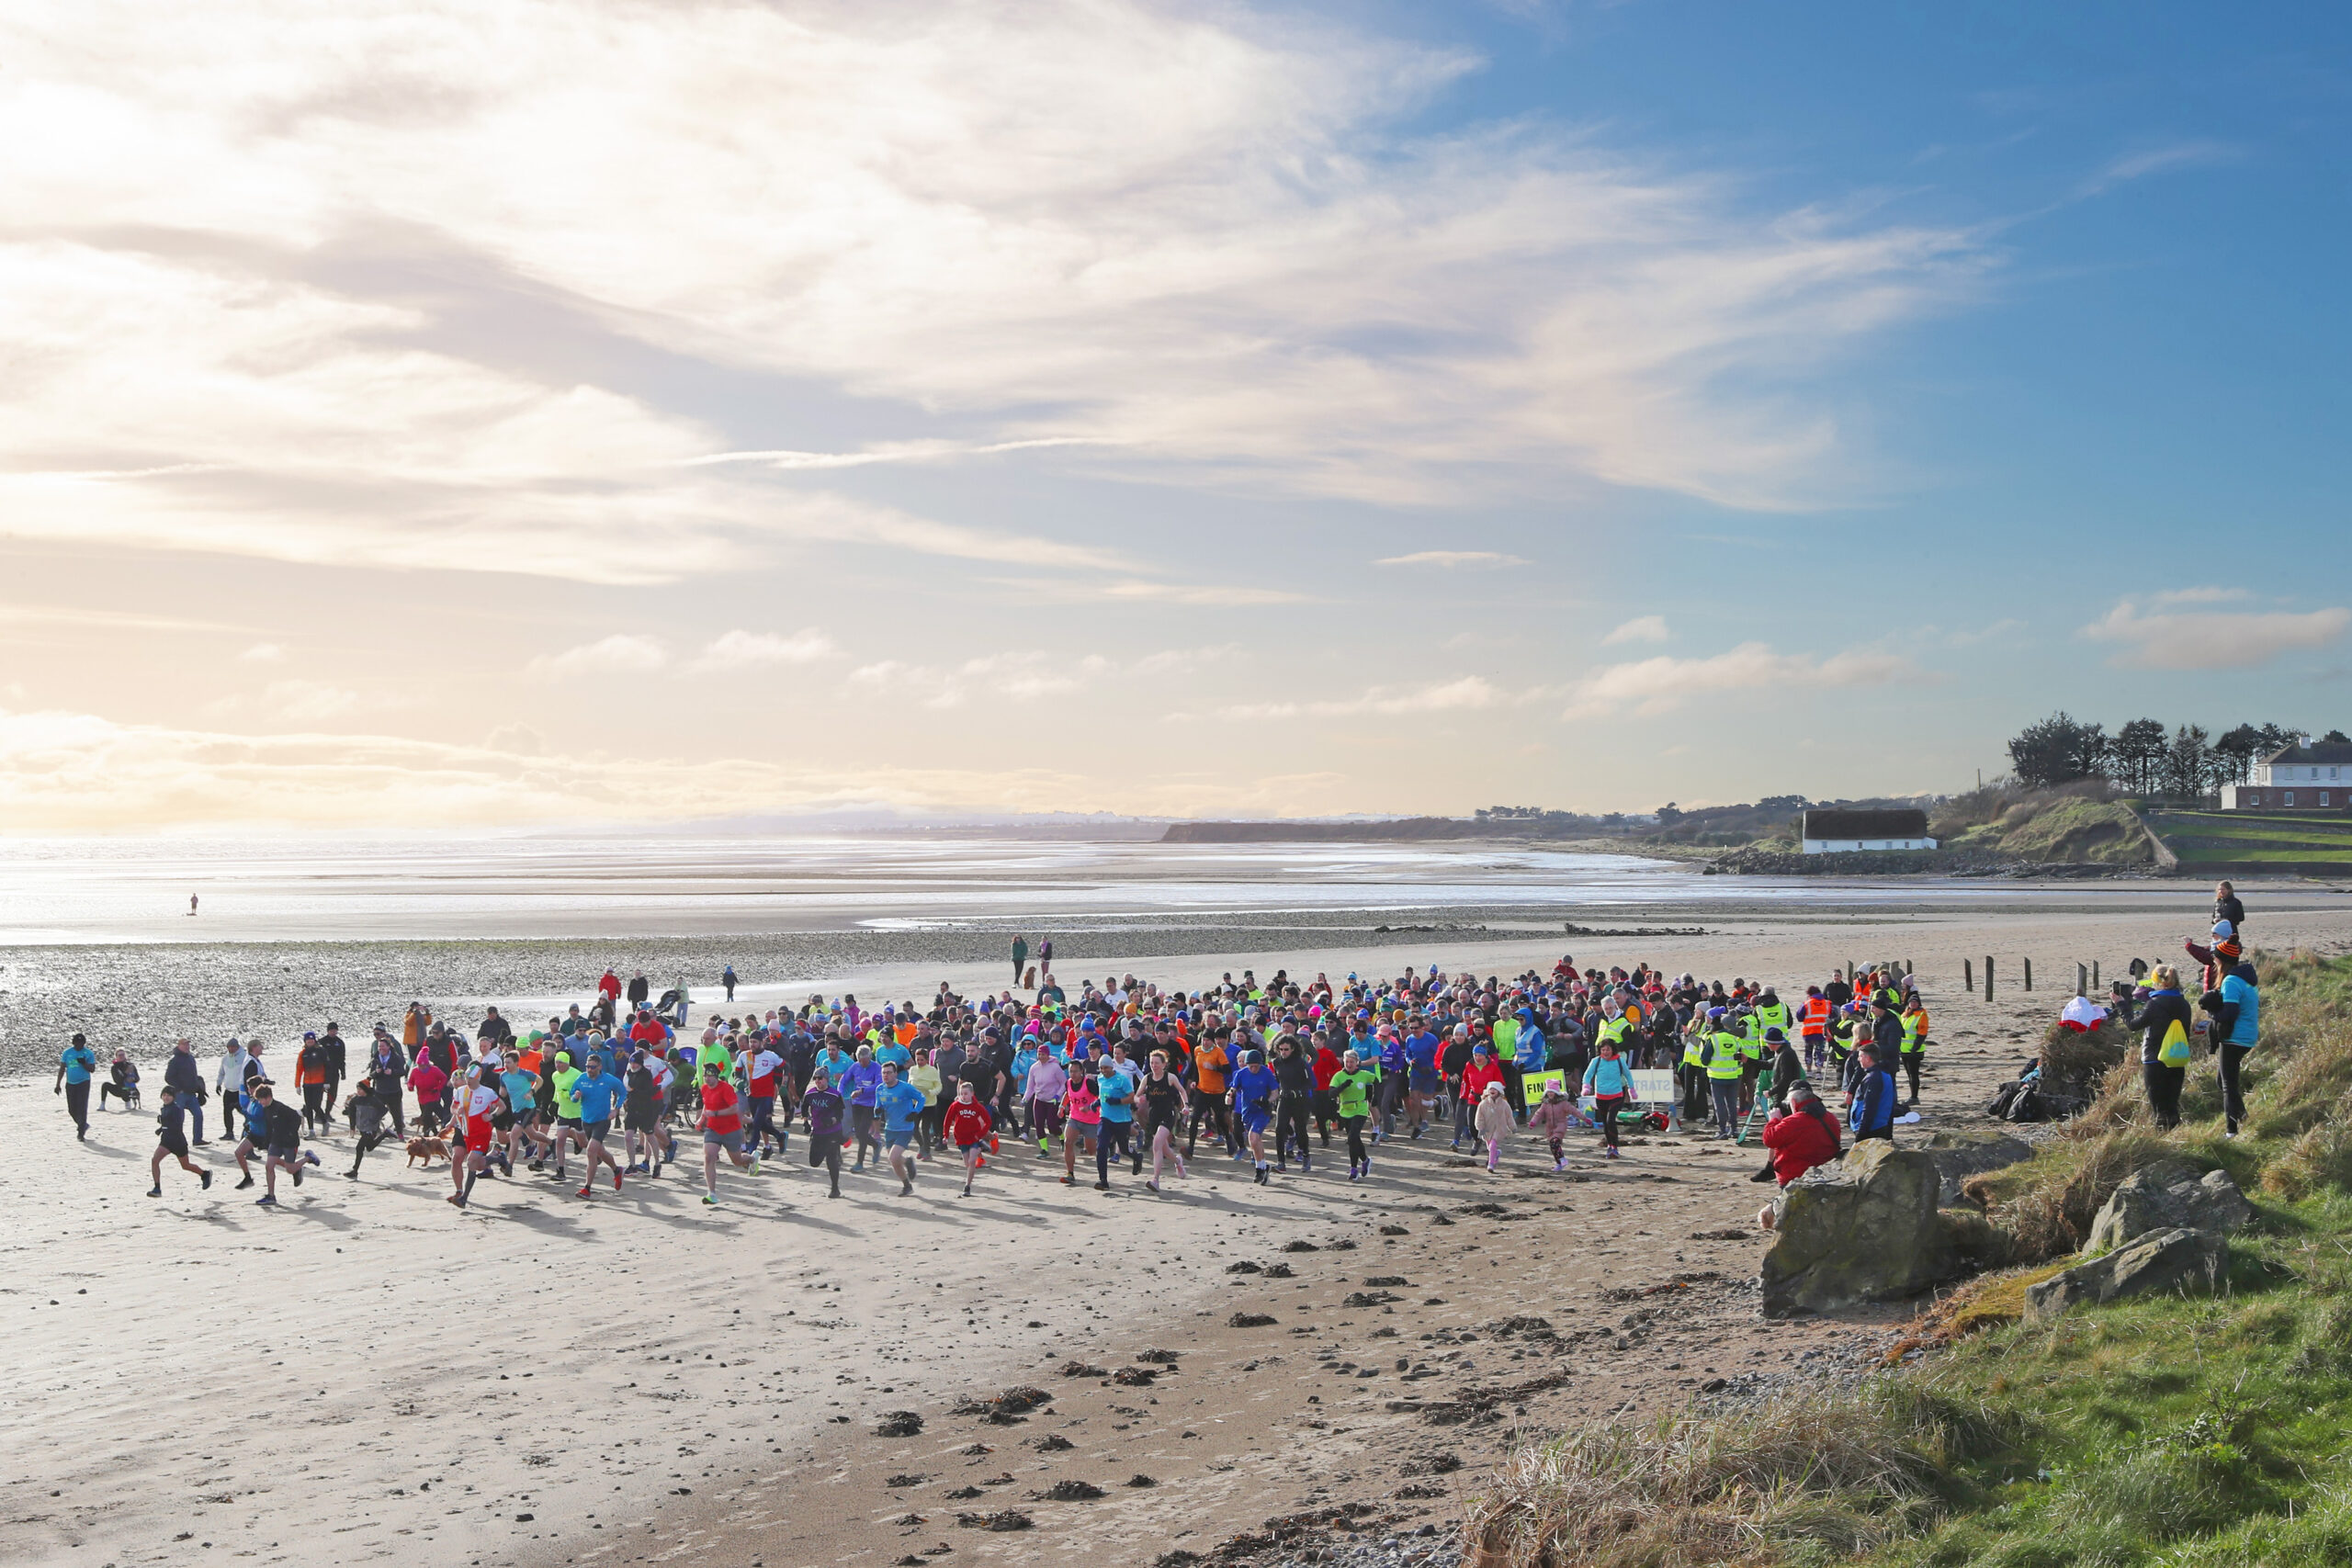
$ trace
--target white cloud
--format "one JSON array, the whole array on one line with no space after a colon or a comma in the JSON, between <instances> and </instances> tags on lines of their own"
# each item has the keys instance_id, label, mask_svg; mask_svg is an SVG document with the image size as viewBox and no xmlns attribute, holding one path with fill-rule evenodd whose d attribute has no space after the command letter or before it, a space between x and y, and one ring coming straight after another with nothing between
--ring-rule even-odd
<instances>
[{"instance_id":1,"label":"white cloud","mask_svg":"<svg viewBox=\"0 0 2352 1568\"><path fill-rule=\"evenodd\" d=\"M688 666L693 671L707 672L783 665L809 664L841 657L842 652L830 636L816 628L806 628L788 635L732 629L710 642Z\"/></svg>"},{"instance_id":2,"label":"white cloud","mask_svg":"<svg viewBox=\"0 0 2352 1568\"><path fill-rule=\"evenodd\" d=\"M1401 716L1485 710L1518 700L1482 677L1473 676L1407 686L1374 686L1355 698L1308 702L1275 702L1230 705L1219 710L1218 717L1235 720L1284 719L1302 716Z\"/></svg>"},{"instance_id":3,"label":"white cloud","mask_svg":"<svg viewBox=\"0 0 2352 1568\"><path fill-rule=\"evenodd\" d=\"M257 693L232 694L204 704L203 712L209 716L220 718L245 717L274 723L313 724L366 711L379 712L408 706L410 700L391 694L368 694L328 682L296 678L272 682Z\"/></svg>"},{"instance_id":4,"label":"white cloud","mask_svg":"<svg viewBox=\"0 0 2352 1568\"><path fill-rule=\"evenodd\" d=\"M669 649L658 639L641 635L615 633L592 642L575 646L557 654L534 658L526 668L527 674L539 679L566 679L583 676L653 673L665 668L669 662Z\"/></svg>"},{"instance_id":5,"label":"white cloud","mask_svg":"<svg viewBox=\"0 0 2352 1568\"><path fill-rule=\"evenodd\" d=\"M2238 149L2227 143L2208 140L2192 140L2147 148L2116 157L2083 184L2079 194L2089 197L2131 181L2183 169L2217 166L2236 161L2242 154Z\"/></svg>"},{"instance_id":6,"label":"white cloud","mask_svg":"<svg viewBox=\"0 0 2352 1568\"><path fill-rule=\"evenodd\" d=\"M2352 609L2331 607L2306 613L2240 611L2151 612L2135 600L2127 597L2083 632L2089 638L2121 645L2110 662L2116 666L2171 670L2234 670L2259 667L2288 652L2324 648L2339 640L2352 625ZM2234 592L2157 597L2149 604L2214 603L2242 597Z\"/></svg>"},{"instance_id":7,"label":"white cloud","mask_svg":"<svg viewBox=\"0 0 2352 1568\"><path fill-rule=\"evenodd\" d=\"M1455 499L1476 488L1554 492L1563 476L1685 491L1743 506L1786 506L1846 482L1837 424L1802 392L1824 355L1966 295L1988 257L1973 233L1745 210L1733 187L1531 122L1432 135L1397 128L1479 65L1469 56L1317 23L1117 1L923 10L721 1L684 8L537 0L365 0L323 9L240 0L193 11L96 0L1 24L0 139L10 206L0 257L0 505L17 536L397 567L518 570L620 583L725 570L776 541L830 540L1062 570L1134 573L1123 551L918 518L801 491L781 475L1060 446L1065 460L1168 481L1267 486L1390 501ZM600 371L639 343L715 375L774 378L903 409L907 433L841 453L722 439L700 418ZM1127 596L1183 604L1217 591L1128 582Z\"/></svg>"},{"instance_id":8,"label":"white cloud","mask_svg":"<svg viewBox=\"0 0 2352 1568\"><path fill-rule=\"evenodd\" d=\"M1668 711L1694 697L1724 692L1781 688L1833 688L1874 685L1917 678L1921 674L1907 656L1856 648L1820 660L1809 655L1779 653L1762 642L1747 642L1718 655L1702 658L1659 657L1597 667L1575 682L1566 717L1573 719L1600 716L1628 708L1644 716Z\"/></svg>"},{"instance_id":9,"label":"white cloud","mask_svg":"<svg viewBox=\"0 0 2352 1568\"><path fill-rule=\"evenodd\" d=\"M1040 650L1010 650L967 660L950 668L888 660L851 671L848 680L854 686L914 694L926 708L949 708L992 701L1024 703L1072 693L1109 672L1114 666L1099 654L1071 660Z\"/></svg>"},{"instance_id":10,"label":"white cloud","mask_svg":"<svg viewBox=\"0 0 2352 1568\"><path fill-rule=\"evenodd\" d=\"M236 656L237 661L250 663L267 663L281 661L286 657L286 650L280 644L264 642L253 645L244 649Z\"/></svg>"},{"instance_id":11,"label":"white cloud","mask_svg":"<svg viewBox=\"0 0 2352 1568\"><path fill-rule=\"evenodd\" d=\"M1489 569L1530 564L1524 558L1490 551L1429 550L1377 559L1373 564L1379 566L1426 566L1453 569L1463 568Z\"/></svg>"},{"instance_id":12,"label":"white cloud","mask_svg":"<svg viewBox=\"0 0 2352 1568\"><path fill-rule=\"evenodd\" d=\"M1301 592L1247 584L1184 583L1130 578L1104 581L1094 579L996 578L989 580L991 586L1013 590L1033 601L1060 604L1095 604L1106 601L1159 603L1195 607L1253 607L1311 602L1311 596Z\"/></svg>"},{"instance_id":13,"label":"white cloud","mask_svg":"<svg viewBox=\"0 0 2352 1568\"><path fill-rule=\"evenodd\" d=\"M1663 615L1653 615L1633 618L1620 625L1602 638L1602 647L1634 642L1663 643L1670 638L1668 625Z\"/></svg>"}]
</instances>

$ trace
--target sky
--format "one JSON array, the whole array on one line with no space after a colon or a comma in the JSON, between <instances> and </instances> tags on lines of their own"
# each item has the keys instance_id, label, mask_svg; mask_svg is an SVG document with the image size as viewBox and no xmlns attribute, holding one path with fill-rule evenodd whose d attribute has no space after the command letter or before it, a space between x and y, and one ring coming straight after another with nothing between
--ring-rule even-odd
<instances>
[{"instance_id":1,"label":"sky","mask_svg":"<svg viewBox=\"0 0 2352 1568\"><path fill-rule=\"evenodd\" d=\"M2100 720L2352 726L2352 529L2346 521L2352 13L2326 6L1621 4L793 4L223 0L199 9L0 0L0 831L678 821L851 810L1253 817L1533 806L1592 811L1961 790L2004 769L2006 738L2053 708Z\"/></svg>"}]
</instances>

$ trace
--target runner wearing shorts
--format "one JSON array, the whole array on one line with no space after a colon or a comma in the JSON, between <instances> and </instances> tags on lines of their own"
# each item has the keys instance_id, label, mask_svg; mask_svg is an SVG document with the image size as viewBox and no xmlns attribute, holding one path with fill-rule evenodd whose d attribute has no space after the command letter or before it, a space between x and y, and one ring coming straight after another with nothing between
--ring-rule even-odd
<instances>
[{"instance_id":1,"label":"runner wearing shorts","mask_svg":"<svg viewBox=\"0 0 2352 1568\"><path fill-rule=\"evenodd\" d=\"M1144 1137L1151 1155L1152 1175L1147 1185L1158 1193L1163 1161L1173 1160L1179 1178L1187 1175L1184 1159L1172 1147L1178 1128L1184 1124L1187 1095L1182 1081L1170 1070L1169 1052L1155 1047L1149 1057L1145 1078L1137 1095L1143 1108Z\"/></svg>"},{"instance_id":2,"label":"runner wearing shorts","mask_svg":"<svg viewBox=\"0 0 2352 1568\"><path fill-rule=\"evenodd\" d=\"M623 1174L618 1162L606 1150L604 1141L611 1128L616 1099L625 1096L627 1087L622 1079L607 1072L602 1054L593 1053L588 1056L586 1071L572 1085L573 1097L581 1111L581 1130L585 1145L587 1166L578 1197L593 1198L594 1175L600 1163L610 1168L616 1193L622 1190Z\"/></svg>"},{"instance_id":3,"label":"runner wearing shorts","mask_svg":"<svg viewBox=\"0 0 2352 1568\"><path fill-rule=\"evenodd\" d=\"M1069 1086L1065 1092L1063 1106L1065 1122L1064 1142L1065 1172L1061 1184L1075 1185L1075 1169L1081 1145L1086 1154L1092 1155L1101 1134L1100 1101L1091 1066L1076 1060L1069 1072Z\"/></svg>"},{"instance_id":4,"label":"runner wearing shorts","mask_svg":"<svg viewBox=\"0 0 2352 1568\"><path fill-rule=\"evenodd\" d=\"M1201 1128L1205 1122L1230 1155L1237 1146L1232 1126L1227 1113L1227 1071L1232 1060L1225 1042L1227 1036L1221 1031L1204 1035L1203 1043L1193 1052L1191 1065L1195 1093L1191 1096L1185 1157L1193 1157Z\"/></svg>"},{"instance_id":5,"label":"runner wearing shorts","mask_svg":"<svg viewBox=\"0 0 2352 1568\"><path fill-rule=\"evenodd\" d=\"M189 1146L183 1126L186 1111L178 1095L167 1092L161 1096L161 1108L157 1116L158 1145L151 1160L151 1198L161 1198L160 1174L163 1163L167 1156L175 1157L182 1168L198 1176L203 1189L209 1191L213 1173L193 1164L189 1156Z\"/></svg>"},{"instance_id":6,"label":"runner wearing shorts","mask_svg":"<svg viewBox=\"0 0 2352 1568\"><path fill-rule=\"evenodd\" d=\"M741 1098L727 1080L721 1065L713 1061L704 1066L700 1096L703 1111L702 1131L706 1189L705 1206L716 1206L716 1174L719 1152L723 1149L732 1164L756 1176L760 1170L760 1159L743 1153Z\"/></svg>"},{"instance_id":7,"label":"runner wearing shorts","mask_svg":"<svg viewBox=\"0 0 2352 1568\"><path fill-rule=\"evenodd\" d=\"M1264 1135L1274 1121L1274 1102L1280 1089L1278 1077L1265 1066L1263 1052L1253 1048L1247 1053L1243 1067L1233 1075L1229 1096L1237 1119L1246 1134L1249 1154L1253 1163L1255 1181L1261 1186L1270 1182L1270 1167L1264 1152Z\"/></svg>"},{"instance_id":8,"label":"runner wearing shorts","mask_svg":"<svg viewBox=\"0 0 2352 1568\"><path fill-rule=\"evenodd\" d=\"M994 1123L993 1114L977 1097L975 1086L969 1081L959 1082L957 1099L943 1117L943 1134L961 1155L967 1177L961 1196L971 1197L974 1174L982 1164Z\"/></svg>"},{"instance_id":9,"label":"runner wearing shorts","mask_svg":"<svg viewBox=\"0 0 2352 1568\"><path fill-rule=\"evenodd\" d=\"M625 1152L629 1161L625 1172L659 1177L662 1161L660 1108L663 1099L657 1062L650 1060L642 1049L635 1051L627 1073L623 1109Z\"/></svg>"},{"instance_id":10,"label":"runner wearing shorts","mask_svg":"<svg viewBox=\"0 0 2352 1568\"><path fill-rule=\"evenodd\" d=\"M453 1102L456 1114L453 1139L461 1143L463 1155L451 1160L453 1191L447 1201L459 1209L467 1207L475 1180L486 1166L495 1132L492 1114L502 1103L502 1095L485 1080L491 1076L484 1066L469 1067Z\"/></svg>"},{"instance_id":11,"label":"runner wearing shorts","mask_svg":"<svg viewBox=\"0 0 2352 1568\"><path fill-rule=\"evenodd\" d=\"M901 1196L911 1195L915 1166L914 1145L926 1103L922 1090L899 1077L899 1066L894 1060L880 1063L882 1082L876 1094L876 1110L883 1123L883 1145L889 1167L901 1179Z\"/></svg>"}]
</instances>

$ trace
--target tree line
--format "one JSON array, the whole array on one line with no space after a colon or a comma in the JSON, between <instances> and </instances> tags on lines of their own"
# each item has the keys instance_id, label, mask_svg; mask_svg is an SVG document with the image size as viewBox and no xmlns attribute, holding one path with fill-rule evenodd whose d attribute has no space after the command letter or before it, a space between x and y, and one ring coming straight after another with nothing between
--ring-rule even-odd
<instances>
[{"instance_id":1,"label":"tree line","mask_svg":"<svg viewBox=\"0 0 2352 1568\"><path fill-rule=\"evenodd\" d=\"M2168 730L2161 721L2144 717L2125 723L2110 736L2101 723L2084 723L2061 711L2028 726L2007 747L2018 782L2031 787L2049 787L2088 779L2104 779L2132 794L2186 798L2204 796L2225 784L2245 782L2254 762L2281 748L2298 743L2304 730L2274 723L2238 725L2215 736L2200 725L2184 724ZM2345 733L2333 729L2324 738L2330 742L2346 742Z\"/></svg>"}]
</instances>

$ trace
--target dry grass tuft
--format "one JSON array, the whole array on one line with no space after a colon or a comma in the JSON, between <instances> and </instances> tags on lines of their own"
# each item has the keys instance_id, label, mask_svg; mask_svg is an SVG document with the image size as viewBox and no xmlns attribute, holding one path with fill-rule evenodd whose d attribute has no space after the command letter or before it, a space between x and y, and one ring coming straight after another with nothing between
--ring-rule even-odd
<instances>
[{"instance_id":1,"label":"dry grass tuft","mask_svg":"<svg viewBox=\"0 0 2352 1568\"><path fill-rule=\"evenodd\" d=\"M1842 1557L1871 1551L1911 1532L1937 1509L1939 1477L1962 1453L1993 1437L1986 1418L1940 1396L1924 1379L1908 1379L1864 1393L1792 1392L1752 1407L1713 1416L1687 1410L1655 1421L1615 1420L1520 1450L1474 1507L1467 1531L1476 1562L1490 1568L1676 1568L1772 1562L1801 1541Z\"/></svg>"}]
</instances>

